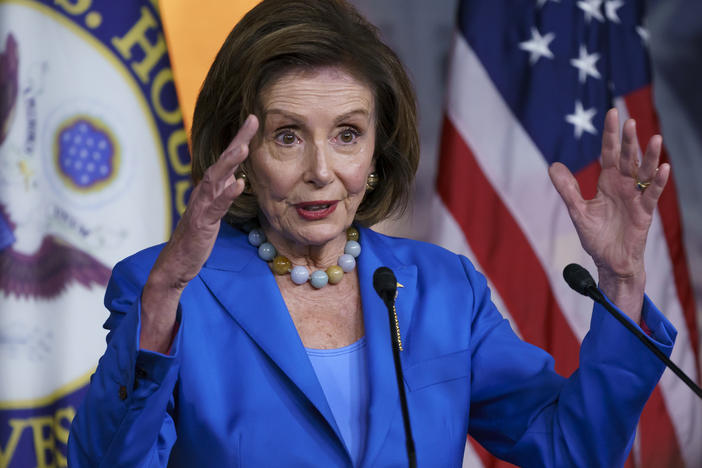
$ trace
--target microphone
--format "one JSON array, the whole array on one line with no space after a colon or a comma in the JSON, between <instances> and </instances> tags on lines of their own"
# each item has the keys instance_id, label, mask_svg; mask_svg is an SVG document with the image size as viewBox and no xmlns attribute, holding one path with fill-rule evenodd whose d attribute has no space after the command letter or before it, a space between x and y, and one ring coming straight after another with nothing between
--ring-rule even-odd
<instances>
[{"instance_id":1,"label":"microphone","mask_svg":"<svg viewBox=\"0 0 702 468\"><path fill-rule=\"evenodd\" d=\"M601 305L632 333L700 398L702 398L702 389L698 386L676 365L645 336L644 333L635 326L629 321L618 311L606 301L602 293L598 290L594 280L588 271L579 264L571 263L564 268L563 272L563 276L568 285L574 290L581 294L589 297Z\"/></svg>"},{"instance_id":2,"label":"microphone","mask_svg":"<svg viewBox=\"0 0 702 468\"><path fill-rule=\"evenodd\" d=\"M397 289L397 281L393 272L390 268L382 266L375 270L373 277L373 286L379 296L386 305L388 312L394 364L402 412L406 443L406 449L410 468L416 468L416 455L409 417L409 413L403 380L403 374L400 357L400 352L402 348L400 340L400 334L395 307L395 300Z\"/></svg>"},{"instance_id":3,"label":"microphone","mask_svg":"<svg viewBox=\"0 0 702 468\"><path fill-rule=\"evenodd\" d=\"M378 268L374 273L373 278L373 286L377 293L387 306L390 301L394 301L397 288L397 283L395 275L391 269L383 266Z\"/></svg>"},{"instance_id":4,"label":"microphone","mask_svg":"<svg viewBox=\"0 0 702 468\"><path fill-rule=\"evenodd\" d=\"M564 268L563 272L563 276L568 285L574 290L582 295L592 297L594 291L597 295L601 295L594 280L587 270L580 265L575 263L571 263Z\"/></svg>"}]
</instances>

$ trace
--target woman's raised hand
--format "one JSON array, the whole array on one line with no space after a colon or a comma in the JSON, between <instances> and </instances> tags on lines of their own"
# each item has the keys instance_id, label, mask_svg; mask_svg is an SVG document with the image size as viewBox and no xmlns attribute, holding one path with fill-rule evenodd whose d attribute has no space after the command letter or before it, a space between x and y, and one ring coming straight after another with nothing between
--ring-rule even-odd
<instances>
[{"instance_id":1,"label":"woman's raised hand","mask_svg":"<svg viewBox=\"0 0 702 468\"><path fill-rule=\"evenodd\" d=\"M248 155L250 142L258 129L258 122L255 116L250 115L228 147L224 151L215 163L206 170L202 179L193 189L186 209L175 229L171 238L160 257L169 257L169 276L173 285L182 288L197 275L210 253L218 234L221 220L226 213L233 200L241 194L244 189L244 181L235 177L235 172Z\"/></svg>"},{"instance_id":2,"label":"woman's raised hand","mask_svg":"<svg viewBox=\"0 0 702 468\"><path fill-rule=\"evenodd\" d=\"M244 180L234 178L236 170L249 154L249 144L258 129L258 119L250 114L233 140L214 164L207 169L202 179L193 189L186 209L168 242L161 252L150 274L142 294L142 325L140 339L140 348L164 352L169 348L175 322L177 306L183 289L198 273L209 256L216 240L222 219L234 199L244 191Z\"/></svg>"},{"instance_id":3,"label":"woman's raised hand","mask_svg":"<svg viewBox=\"0 0 702 468\"><path fill-rule=\"evenodd\" d=\"M602 146L602 170L598 180L596 196L590 200L583 200L577 181L567 167L560 163L554 163L549 170L551 180L565 203L584 249L593 259L598 269L599 285L608 298L637 323L640 319L645 285L644 252L648 232L658 200L666 184L670 171L669 164L658 165L663 139L658 135L652 136L640 165L638 159L638 147L635 122L629 119L623 126L623 137L620 144L618 115L616 109L610 109L605 119Z\"/></svg>"}]
</instances>

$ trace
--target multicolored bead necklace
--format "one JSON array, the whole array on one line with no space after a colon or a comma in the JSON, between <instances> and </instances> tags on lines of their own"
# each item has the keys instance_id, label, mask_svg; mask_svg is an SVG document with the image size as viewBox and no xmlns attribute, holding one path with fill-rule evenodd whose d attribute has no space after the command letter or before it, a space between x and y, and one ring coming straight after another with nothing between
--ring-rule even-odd
<instances>
[{"instance_id":1,"label":"multicolored bead necklace","mask_svg":"<svg viewBox=\"0 0 702 468\"><path fill-rule=\"evenodd\" d=\"M360 256L361 248L359 241L359 231L353 227L349 227L346 232L347 240L343 254L338 258L337 265L330 266L325 270L317 270L311 273L305 266L293 266L290 260L284 256L278 255L274 246L266 241L266 237L262 229L258 228L251 229L248 235L249 244L258 248L258 254L261 259L267 262L275 274L282 275L290 273L291 279L295 284L301 285L308 281L314 288L319 289L329 284L336 284L341 281L345 273L352 271L356 264L356 257Z\"/></svg>"}]
</instances>

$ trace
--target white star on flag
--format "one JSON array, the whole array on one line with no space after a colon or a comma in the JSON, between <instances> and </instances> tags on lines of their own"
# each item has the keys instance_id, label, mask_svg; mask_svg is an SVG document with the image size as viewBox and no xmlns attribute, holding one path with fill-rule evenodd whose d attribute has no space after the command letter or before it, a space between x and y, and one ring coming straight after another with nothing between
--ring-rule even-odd
<instances>
[{"instance_id":1,"label":"white star on flag","mask_svg":"<svg viewBox=\"0 0 702 468\"><path fill-rule=\"evenodd\" d=\"M616 23L620 23L621 21L616 11L624 5L624 1L620 0L607 0L604 5L605 9L605 15L609 21Z\"/></svg>"},{"instance_id":2,"label":"white star on flag","mask_svg":"<svg viewBox=\"0 0 702 468\"><path fill-rule=\"evenodd\" d=\"M555 33L548 33L543 37L536 28L532 26L531 31L532 37L527 41L519 43L519 48L530 53L530 64L533 65L542 57L553 59L554 55L549 48L549 44L555 39Z\"/></svg>"},{"instance_id":3,"label":"white star on flag","mask_svg":"<svg viewBox=\"0 0 702 468\"><path fill-rule=\"evenodd\" d=\"M577 139L580 139L584 131L593 135L597 135L597 131L592 122L593 117L596 115L597 111L595 107L585 110L580 101L576 101L574 113L566 115L565 120L574 126L574 134Z\"/></svg>"},{"instance_id":4,"label":"white star on flag","mask_svg":"<svg viewBox=\"0 0 702 468\"><path fill-rule=\"evenodd\" d=\"M577 2L577 6L584 12L586 21L589 23L593 17L600 22L604 22L604 18L600 10L603 0L582 0Z\"/></svg>"},{"instance_id":5,"label":"white star on flag","mask_svg":"<svg viewBox=\"0 0 702 468\"><path fill-rule=\"evenodd\" d=\"M547 3L550 1L556 3L560 3L560 0L537 0L538 6L539 7L541 8L542 7Z\"/></svg>"},{"instance_id":6,"label":"white star on flag","mask_svg":"<svg viewBox=\"0 0 702 468\"><path fill-rule=\"evenodd\" d=\"M596 63L600 57L599 53L588 54L584 45L580 45L579 58L574 58L570 60L571 65L579 70L579 81L582 83L586 82L588 75L600 80L601 76L596 67Z\"/></svg>"}]
</instances>

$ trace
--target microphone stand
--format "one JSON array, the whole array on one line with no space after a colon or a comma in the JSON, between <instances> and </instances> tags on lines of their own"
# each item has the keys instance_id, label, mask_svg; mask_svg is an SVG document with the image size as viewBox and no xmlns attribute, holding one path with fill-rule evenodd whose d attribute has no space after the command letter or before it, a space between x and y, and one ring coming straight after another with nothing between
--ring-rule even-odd
<instances>
[{"instance_id":1,"label":"microphone stand","mask_svg":"<svg viewBox=\"0 0 702 468\"><path fill-rule=\"evenodd\" d=\"M596 302L600 304L617 320L632 333L651 351L702 400L702 389L697 385L673 362L657 347L652 343L644 333L625 318L622 314L609 304L595 285L594 281L587 270L576 264L569 264L564 271L564 277L570 286L576 291L591 298ZM581 284L572 284L572 278L579 275L575 280ZM587 278L583 276L587 274Z\"/></svg>"},{"instance_id":2,"label":"microphone stand","mask_svg":"<svg viewBox=\"0 0 702 468\"><path fill-rule=\"evenodd\" d=\"M400 342L399 329L396 322L395 300L393 295L393 300L385 302L388 309L388 313L392 345L395 370L399 394L406 437L406 446L410 468L416 468L416 456L412 432L409 417L409 412L407 403L400 357L401 346Z\"/></svg>"},{"instance_id":3,"label":"microphone stand","mask_svg":"<svg viewBox=\"0 0 702 468\"><path fill-rule=\"evenodd\" d=\"M417 468L416 456L404 384L403 373L401 364L400 351L402 351L402 345L400 339L400 331L395 308L395 301L397 288L397 284L393 271L386 267L381 267L374 273L374 287L388 309L389 327L391 338L394 364L401 406L404 427L406 439L406 448L409 464L409 468Z\"/></svg>"}]
</instances>

